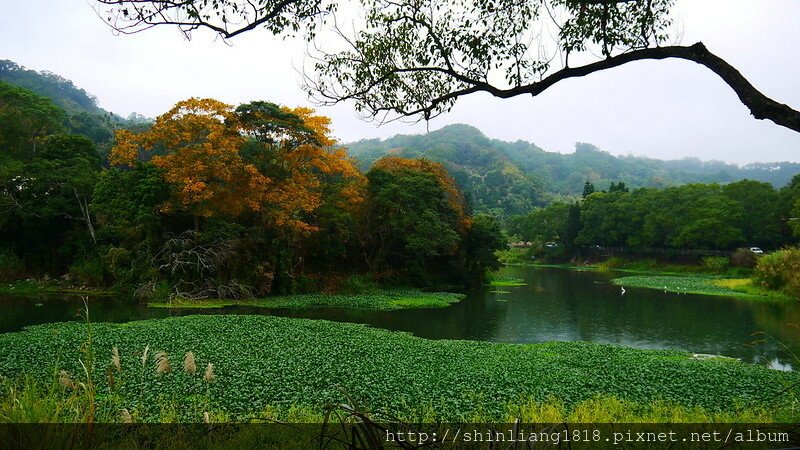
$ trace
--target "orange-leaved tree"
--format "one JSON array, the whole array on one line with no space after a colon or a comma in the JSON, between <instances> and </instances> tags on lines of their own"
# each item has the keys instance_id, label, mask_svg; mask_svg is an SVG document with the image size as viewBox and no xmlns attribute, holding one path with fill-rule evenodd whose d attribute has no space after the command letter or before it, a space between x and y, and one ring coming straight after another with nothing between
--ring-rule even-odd
<instances>
[{"instance_id":1,"label":"orange-leaved tree","mask_svg":"<svg viewBox=\"0 0 800 450\"><path fill-rule=\"evenodd\" d=\"M183 211L195 216L197 228L198 219L219 215L237 216L246 210L260 210L266 179L255 167L243 161L239 151L244 141L235 124L237 118L231 106L213 99L191 98L178 103L166 113L158 117L151 130L136 134L122 129L116 133L117 144L109 156L113 165L133 165L141 154L153 153L151 162L161 169L165 180L173 189L173 197L161 207L164 212Z\"/></svg>"},{"instance_id":2,"label":"orange-leaved tree","mask_svg":"<svg viewBox=\"0 0 800 450\"><path fill-rule=\"evenodd\" d=\"M326 202L333 202L342 208L348 209L362 201L363 195L364 178L342 148L335 148L336 140L331 137L330 118L317 115L309 108L288 108L265 102L252 102L236 108L238 123L242 128L242 134L250 138L243 151L245 160L255 165L266 178L265 195L263 201L265 216L270 222L293 231L307 232L318 230L312 214Z\"/></svg>"},{"instance_id":3,"label":"orange-leaved tree","mask_svg":"<svg viewBox=\"0 0 800 450\"><path fill-rule=\"evenodd\" d=\"M295 231L311 231L317 228L308 219L322 203L323 185L328 177L340 183L345 205L360 202L363 178L342 149L331 149L336 142L330 135L330 119L314 115L312 110L305 108L289 109L265 102L253 102L236 108L216 100L191 98L178 103L169 111L158 118L150 130L137 134L124 130L116 132L117 144L110 155L111 163L118 165L133 165L143 155L152 154L152 163L161 169L165 180L173 189L173 198L161 207L164 212L185 211L194 216L197 225L199 218L221 215L236 217L245 212L258 213L269 224Z\"/></svg>"}]
</instances>

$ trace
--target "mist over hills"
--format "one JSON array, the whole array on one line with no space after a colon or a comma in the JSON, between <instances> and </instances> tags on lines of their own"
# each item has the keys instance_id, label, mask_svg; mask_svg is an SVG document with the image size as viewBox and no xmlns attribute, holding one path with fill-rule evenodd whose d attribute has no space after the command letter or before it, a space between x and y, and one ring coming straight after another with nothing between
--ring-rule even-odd
<instances>
[{"instance_id":1,"label":"mist over hills","mask_svg":"<svg viewBox=\"0 0 800 450\"><path fill-rule=\"evenodd\" d=\"M662 160L633 156L615 156L588 143L576 143L575 153L567 154L546 151L534 144L523 140L509 142L488 138L477 128L463 124L453 124L423 135L398 135L385 140L375 139L363 140L347 144L348 150L359 162L362 169L366 170L375 160L387 155L406 157L424 157L444 164L462 188L478 210L508 214L524 213L534 206L541 206L562 198L579 196L586 180L593 182L597 189L605 189L613 182L625 182L628 187L660 187L697 182L722 184L743 179L763 181L778 187L786 185L794 175L800 173L800 164L790 162L768 163L754 163L743 166L717 161L703 161L698 158L687 158L676 160Z\"/></svg>"}]
</instances>

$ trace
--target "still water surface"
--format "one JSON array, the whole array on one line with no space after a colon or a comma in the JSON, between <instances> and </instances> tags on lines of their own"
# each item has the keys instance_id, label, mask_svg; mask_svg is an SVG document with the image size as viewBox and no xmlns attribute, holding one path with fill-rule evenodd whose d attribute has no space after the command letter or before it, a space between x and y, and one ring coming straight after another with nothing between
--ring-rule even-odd
<instances>
[{"instance_id":1,"label":"still water surface","mask_svg":"<svg viewBox=\"0 0 800 450\"><path fill-rule=\"evenodd\" d=\"M286 310L236 307L214 310L171 311L147 308L133 301L98 297L90 300L91 320L119 322L184 314L267 314L363 323L382 328L410 332L418 336L435 339L463 339L518 343L585 340L643 348L676 348L694 352L729 356L786 370L796 364L792 355L780 343L787 345L792 352L800 355L800 330L788 324L800 324L800 304L744 301L732 298L666 293L656 290L627 288L623 296L619 287L609 283L614 274L525 267L505 267L500 275L522 278L527 286L494 288L508 293L497 293L488 288L472 294L464 301L449 308L439 309L388 311L370 311L334 309ZM0 296L0 332L15 331L33 324L81 319L77 315L83 304L74 298L49 294L30 297ZM753 346L755 340L767 340ZM752 333L765 332L769 337Z\"/></svg>"}]
</instances>

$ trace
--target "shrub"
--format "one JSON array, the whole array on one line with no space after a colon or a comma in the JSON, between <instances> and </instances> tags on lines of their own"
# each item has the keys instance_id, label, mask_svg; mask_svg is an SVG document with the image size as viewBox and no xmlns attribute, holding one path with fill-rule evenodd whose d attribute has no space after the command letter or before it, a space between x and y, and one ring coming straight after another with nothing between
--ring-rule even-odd
<instances>
[{"instance_id":1,"label":"shrub","mask_svg":"<svg viewBox=\"0 0 800 450\"><path fill-rule=\"evenodd\" d=\"M302 294L313 293L321 291L320 282L319 278L315 277L305 276L299 276L294 279L293 290L295 294Z\"/></svg>"},{"instance_id":2,"label":"shrub","mask_svg":"<svg viewBox=\"0 0 800 450\"><path fill-rule=\"evenodd\" d=\"M729 260L727 257L719 256L710 256L702 258L702 266L706 269L713 272L718 273L722 273L728 268L729 264Z\"/></svg>"},{"instance_id":3,"label":"shrub","mask_svg":"<svg viewBox=\"0 0 800 450\"><path fill-rule=\"evenodd\" d=\"M617 257L611 257L603 263L603 267L610 269L615 269L620 268L625 265L625 261L623 258Z\"/></svg>"},{"instance_id":4,"label":"shrub","mask_svg":"<svg viewBox=\"0 0 800 450\"><path fill-rule=\"evenodd\" d=\"M99 258L95 257L96 258L75 261L69 268L69 274L74 279L93 286L101 286L105 284L107 272L103 261Z\"/></svg>"},{"instance_id":5,"label":"shrub","mask_svg":"<svg viewBox=\"0 0 800 450\"><path fill-rule=\"evenodd\" d=\"M379 289L379 287L371 277L370 275L351 275L344 280L340 288L340 293L355 294L373 292Z\"/></svg>"},{"instance_id":6,"label":"shrub","mask_svg":"<svg viewBox=\"0 0 800 450\"><path fill-rule=\"evenodd\" d=\"M532 251L532 247L524 248L515 247L505 250L497 250L494 254L498 257L498 261L502 264L519 264L531 261Z\"/></svg>"},{"instance_id":7,"label":"shrub","mask_svg":"<svg viewBox=\"0 0 800 450\"><path fill-rule=\"evenodd\" d=\"M791 296L800 297L800 248L786 248L759 258L754 274L754 279L761 285L771 289L780 290Z\"/></svg>"},{"instance_id":8,"label":"shrub","mask_svg":"<svg viewBox=\"0 0 800 450\"><path fill-rule=\"evenodd\" d=\"M26 272L24 263L14 254L0 251L0 281L13 281L24 277Z\"/></svg>"},{"instance_id":9,"label":"shrub","mask_svg":"<svg viewBox=\"0 0 800 450\"><path fill-rule=\"evenodd\" d=\"M730 264L732 267L736 267L753 269L756 265L758 261L757 256L753 252L748 249L742 248L738 248L733 254L730 259Z\"/></svg>"},{"instance_id":10,"label":"shrub","mask_svg":"<svg viewBox=\"0 0 800 450\"><path fill-rule=\"evenodd\" d=\"M136 275L133 266L133 255L131 251L121 247L110 247L103 259L104 264L111 275L115 283L122 284L129 283L136 279Z\"/></svg>"}]
</instances>

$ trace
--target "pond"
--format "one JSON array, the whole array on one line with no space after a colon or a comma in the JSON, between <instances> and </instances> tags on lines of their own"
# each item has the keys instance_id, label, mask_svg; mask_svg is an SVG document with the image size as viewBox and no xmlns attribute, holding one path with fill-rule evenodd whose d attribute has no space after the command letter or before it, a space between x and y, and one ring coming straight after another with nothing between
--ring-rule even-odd
<instances>
[{"instance_id":1,"label":"pond","mask_svg":"<svg viewBox=\"0 0 800 450\"><path fill-rule=\"evenodd\" d=\"M620 287L610 284L614 274L572 270L512 266L502 269L501 275L522 278L527 285L518 287L487 288L471 294L466 300L449 308L419 310L375 311L329 309L303 310L275 310L237 307L214 310L171 311L149 308L132 301L98 297L90 300L91 320L120 322L173 315L203 313L268 314L363 323L382 328L409 332L422 337L436 339L462 339L517 343L583 340L643 348L676 348L698 353L723 355L786 370L797 364L789 351L800 355L800 330L789 324L800 324L800 304L755 302L731 298L667 293L656 290L627 288L623 296ZM81 319L78 315L82 306L80 299L50 294L31 297L0 295L0 331L14 331L33 324Z\"/></svg>"}]
</instances>

